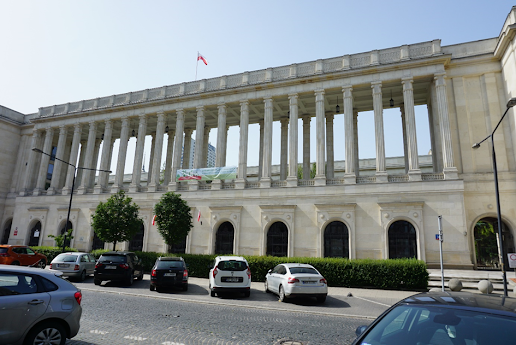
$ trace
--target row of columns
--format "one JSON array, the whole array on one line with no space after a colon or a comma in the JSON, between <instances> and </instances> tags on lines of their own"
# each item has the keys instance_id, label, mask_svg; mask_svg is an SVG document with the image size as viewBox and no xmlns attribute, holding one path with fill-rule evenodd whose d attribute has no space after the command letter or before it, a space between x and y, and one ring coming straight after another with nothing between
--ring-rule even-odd
<instances>
[{"instance_id":1,"label":"row of columns","mask_svg":"<svg viewBox=\"0 0 516 345\"><path fill-rule=\"evenodd\" d=\"M68 157L70 162L76 162L80 144L81 148L80 167L77 177L80 183L78 194L86 194L93 184L101 140L96 139L98 124L92 120L89 124L87 141L80 143L82 124L75 124L71 144L67 142L67 127L60 126L56 157ZM326 114L324 104L325 89L315 90L316 158L315 185L325 185L327 178L334 178L333 123L333 114ZM287 181L287 186L297 186L298 172L298 121L299 117L298 94L288 94L289 104L289 118L281 119L281 141L280 178ZM185 109L177 109L175 129L168 132L169 137L166 155L164 185L168 185L170 190L176 190L175 177L178 169L189 167L192 128L185 128ZM408 175L411 181L421 180L418 157L414 105L413 78L402 78L404 104L401 109ZM350 184L356 183L358 165L357 113L353 106L353 86L342 87L343 98L345 145L345 183ZM442 150L443 171L452 178L457 174L454 165L446 96L445 73L434 75ZM259 179L261 187L266 188L271 186L273 108L273 97L265 97L263 119L260 123ZM382 81L371 82L374 118L376 155L376 182L387 182L384 135L382 93ZM158 191L160 183L161 161L165 131L165 114L158 111L156 131L153 135L148 183L148 192ZM247 174L247 164L249 113L249 100L240 101L240 127L238 173L234 188L244 188ZM39 195L44 192L50 156L31 151L21 195L26 194L31 188L34 178L29 172L38 171L33 195ZM193 168L206 167L208 145L209 128L205 126L205 107L197 107L195 146ZM141 176L145 137L147 133L147 114L140 114L132 177L129 192L141 191ZM121 120L120 144L114 181L111 192L122 190L129 135L129 117L123 116ZM65 179L63 172L67 165L56 159L51 182L46 194L54 195L62 183L62 194L71 193L75 170L74 166L68 166ZM218 104L218 128L216 152L216 167L223 167L226 163L227 131L227 104ZM113 134L113 120L107 119L104 127L100 169L109 170L114 141ZM310 177L310 115L304 115L303 120L303 180ZM45 130L42 148L48 154L52 149L54 129L50 127ZM94 193L107 192L109 174L101 171ZM34 130L30 147L41 147L40 131ZM221 181L213 181L213 189L219 188ZM183 166L179 166L183 154ZM70 150L65 152L68 144Z\"/></svg>"}]
</instances>

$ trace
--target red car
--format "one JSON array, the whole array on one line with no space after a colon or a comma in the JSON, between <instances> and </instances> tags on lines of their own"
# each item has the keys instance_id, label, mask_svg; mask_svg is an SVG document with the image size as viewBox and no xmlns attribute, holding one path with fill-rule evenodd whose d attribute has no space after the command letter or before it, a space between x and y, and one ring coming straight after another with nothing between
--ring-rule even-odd
<instances>
[{"instance_id":1,"label":"red car","mask_svg":"<svg viewBox=\"0 0 516 345\"><path fill-rule=\"evenodd\" d=\"M33 266L41 268L45 268L47 263L47 259L45 255L37 253L29 247L24 245L0 245L0 264L15 265L29 266Z\"/></svg>"}]
</instances>

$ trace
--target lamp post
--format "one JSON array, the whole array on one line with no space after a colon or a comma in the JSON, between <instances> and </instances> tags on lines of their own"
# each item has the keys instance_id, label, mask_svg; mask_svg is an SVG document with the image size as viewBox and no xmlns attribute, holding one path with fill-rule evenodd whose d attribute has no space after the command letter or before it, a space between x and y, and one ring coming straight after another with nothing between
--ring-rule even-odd
<instances>
[{"instance_id":1,"label":"lamp post","mask_svg":"<svg viewBox=\"0 0 516 345\"><path fill-rule=\"evenodd\" d=\"M72 183L72 187L70 192L70 196L67 214L66 222L64 232L62 252L65 252L66 246L66 240L71 209L73 194L75 184L76 174L78 169L112 173L108 170L103 170L91 168L79 167L71 163L58 158L54 156L54 159L71 166L74 168L74 173ZM32 148L32 151L36 152L52 157L51 155L37 148Z\"/></svg>"},{"instance_id":2,"label":"lamp post","mask_svg":"<svg viewBox=\"0 0 516 345\"><path fill-rule=\"evenodd\" d=\"M492 146L492 154L495 188L497 208L497 215L499 244L500 262L502 270L503 278L504 292L504 296L507 297L508 296L507 287L507 282L506 271L504 261L504 250L503 245L502 224L499 193L498 178L494 140L494 136L495 132L506 115L510 108L516 105L516 97L512 97L508 102L504 113L496 126L492 132L485 138L479 142L474 144L471 148L475 149L479 148L481 144L489 138L491 138Z\"/></svg>"}]
</instances>

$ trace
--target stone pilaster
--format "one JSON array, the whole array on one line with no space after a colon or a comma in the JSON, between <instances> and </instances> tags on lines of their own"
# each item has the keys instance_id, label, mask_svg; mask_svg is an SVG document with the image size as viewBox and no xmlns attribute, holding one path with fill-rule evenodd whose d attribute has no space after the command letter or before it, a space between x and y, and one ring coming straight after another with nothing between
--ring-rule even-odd
<instances>
[{"instance_id":1,"label":"stone pilaster","mask_svg":"<svg viewBox=\"0 0 516 345\"><path fill-rule=\"evenodd\" d=\"M405 122L406 128L407 146L409 169L408 173L410 181L421 181L421 171L419 168L418 155L416 129L413 90L413 77L402 79L403 88L404 104Z\"/></svg>"},{"instance_id":2,"label":"stone pilaster","mask_svg":"<svg viewBox=\"0 0 516 345\"><path fill-rule=\"evenodd\" d=\"M383 84L379 81L371 83L373 97L374 117L375 129L376 151L376 182L388 182L388 178L386 170L385 161L385 147L384 136L383 113L382 92L381 88Z\"/></svg>"},{"instance_id":3,"label":"stone pilaster","mask_svg":"<svg viewBox=\"0 0 516 345\"><path fill-rule=\"evenodd\" d=\"M447 100L446 88L445 73L439 73L434 76L437 100L441 140L443 160L443 171L445 179L458 179L458 171L454 164L453 151L452 145Z\"/></svg>"},{"instance_id":4,"label":"stone pilaster","mask_svg":"<svg viewBox=\"0 0 516 345\"><path fill-rule=\"evenodd\" d=\"M297 176L298 164L298 98L298 94L289 94L289 136L289 170L287 178L287 187L296 187L298 178Z\"/></svg>"},{"instance_id":5,"label":"stone pilaster","mask_svg":"<svg viewBox=\"0 0 516 345\"><path fill-rule=\"evenodd\" d=\"M37 148L37 144L39 140L39 136L40 134L38 130L34 129L29 148L31 151L29 153L29 157L25 171L25 174L23 182L23 187L20 193L20 196L27 196L32 189L31 183L33 173L35 170L36 155L40 155L41 154L31 150Z\"/></svg>"},{"instance_id":6,"label":"stone pilaster","mask_svg":"<svg viewBox=\"0 0 516 345\"><path fill-rule=\"evenodd\" d=\"M59 128L59 135L57 148L54 163L54 167L52 175L50 186L47 191L47 195L52 195L56 194L57 189L60 188L59 183L64 163L60 160L63 160L65 146L67 133L67 129L63 124Z\"/></svg>"}]
</instances>

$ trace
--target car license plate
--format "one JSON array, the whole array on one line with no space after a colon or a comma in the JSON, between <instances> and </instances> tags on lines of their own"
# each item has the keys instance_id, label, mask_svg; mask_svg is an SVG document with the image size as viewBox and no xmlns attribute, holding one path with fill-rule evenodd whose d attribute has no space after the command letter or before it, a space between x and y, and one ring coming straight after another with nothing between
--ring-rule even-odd
<instances>
[{"instance_id":1,"label":"car license plate","mask_svg":"<svg viewBox=\"0 0 516 345\"><path fill-rule=\"evenodd\" d=\"M316 281L303 281L303 284L316 284Z\"/></svg>"},{"instance_id":2,"label":"car license plate","mask_svg":"<svg viewBox=\"0 0 516 345\"><path fill-rule=\"evenodd\" d=\"M58 264L57 267L60 268L68 268L69 266L69 264Z\"/></svg>"},{"instance_id":3,"label":"car license plate","mask_svg":"<svg viewBox=\"0 0 516 345\"><path fill-rule=\"evenodd\" d=\"M237 277L228 277L224 280L227 282L238 282L239 280L239 278Z\"/></svg>"},{"instance_id":4,"label":"car license plate","mask_svg":"<svg viewBox=\"0 0 516 345\"><path fill-rule=\"evenodd\" d=\"M177 276L176 275L176 273L164 273L164 276L173 277Z\"/></svg>"},{"instance_id":5,"label":"car license plate","mask_svg":"<svg viewBox=\"0 0 516 345\"><path fill-rule=\"evenodd\" d=\"M109 269L116 269L116 266L112 265L106 265L106 267L104 268Z\"/></svg>"}]
</instances>

